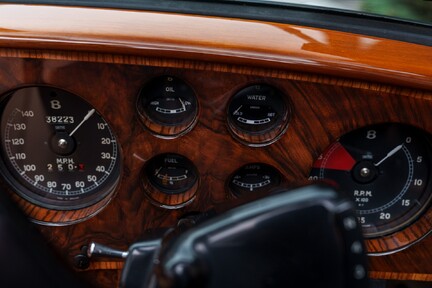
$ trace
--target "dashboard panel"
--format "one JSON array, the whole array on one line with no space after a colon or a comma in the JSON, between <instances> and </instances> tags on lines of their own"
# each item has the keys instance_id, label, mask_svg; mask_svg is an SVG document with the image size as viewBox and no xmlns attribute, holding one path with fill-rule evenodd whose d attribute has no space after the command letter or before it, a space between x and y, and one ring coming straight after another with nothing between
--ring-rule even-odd
<instances>
[{"instance_id":1,"label":"dashboard panel","mask_svg":"<svg viewBox=\"0 0 432 288\"><path fill-rule=\"evenodd\" d=\"M430 47L295 26L192 16L62 7L66 21L75 20L75 9L88 13L103 21L94 27L101 33L96 37L80 32L83 24L78 22L61 33L53 25L29 26L23 27L8 18L2 18L3 27L15 28L0 35L0 88L1 95L19 87L47 85L65 90L82 97L101 114L117 137L123 161L120 183L109 203L95 216L102 206L92 206L76 211L62 211L40 207L16 195L3 178L2 188L9 191L27 215L42 222L63 223L88 216L93 218L68 226L38 226L50 244L72 264L82 246L94 241L119 249L125 249L155 229L170 227L176 223L176 219L187 212L205 211L215 205L231 201L235 196L229 191L227 182L236 170L247 164L262 163L270 165L280 172L283 183L293 187L307 183L314 162L326 148L344 134L368 125L383 123L398 123L409 124L432 133L430 117L432 102L430 65L413 61L419 55L432 59ZM232 136L227 118L228 105L235 94L251 85L268 85L276 88L291 107L291 115L286 131L272 144L260 147L250 147ZM431 251L427 249L432 240L426 236L432 225L432 211L430 207L411 225L401 232L367 240L368 252L381 254L402 249L419 240L415 245L394 254L370 257L371 278L432 281ZM137 107L140 91L155 78L166 74L188 83L195 93L199 109L194 126L183 135L170 139L159 137L143 126ZM198 173L199 185L184 207L161 207L149 199L143 187L143 170L149 160L164 153L176 153L184 156L192 162ZM122 262L102 259L90 263L89 267L80 272L99 285L109 287L118 280ZM144 20L144 15L153 17L146 20L165 33L158 37L144 25L136 36L126 30L121 36L117 26L110 31L109 18L113 16L125 23ZM192 28L196 20L230 26L236 21L236 28L225 36L214 32L211 43L203 41L200 34ZM165 21L191 28L186 40L176 38L171 30L158 23ZM259 41L248 39L251 27L263 29ZM57 9L53 7L24 7L20 12ZM266 41L280 35L287 41ZM0 13L5 13L11 6L0 6ZM233 37L242 34L245 42ZM285 45L293 38L296 45ZM10 32L21 29L24 33Z\"/></svg>"}]
</instances>

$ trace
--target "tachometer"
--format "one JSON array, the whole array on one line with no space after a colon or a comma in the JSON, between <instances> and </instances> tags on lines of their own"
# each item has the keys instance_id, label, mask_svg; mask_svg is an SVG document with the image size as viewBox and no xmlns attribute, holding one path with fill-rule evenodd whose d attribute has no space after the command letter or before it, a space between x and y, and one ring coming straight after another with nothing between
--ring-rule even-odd
<instances>
[{"instance_id":1,"label":"tachometer","mask_svg":"<svg viewBox=\"0 0 432 288\"><path fill-rule=\"evenodd\" d=\"M104 118L88 103L78 96L56 88L40 86L21 88L13 91L4 97L2 103L3 113L1 119L1 144L3 161L1 167L1 171L4 177L18 194L30 202L42 207L59 210L74 210L92 205L112 194L116 187L120 177L120 161L119 148L116 138Z\"/></svg>"},{"instance_id":2,"label":"tachometer","mask_svg":"<svg viewBox=\"0 0 432 288\"><path fill-rule=\"evenodd\" d=\"M384 235L401 229L412 223L427 206L431 198L432 192L430 185L431 167L431 147L429 135L417 128L401 124L379 124L355 130L343 136L329 147L314 164L309 180L316 180L320 179L335 182L350 195L356 206L358 220L362 224L364 232L367 237L374 237Z\"/></svg>"}]
</instances>

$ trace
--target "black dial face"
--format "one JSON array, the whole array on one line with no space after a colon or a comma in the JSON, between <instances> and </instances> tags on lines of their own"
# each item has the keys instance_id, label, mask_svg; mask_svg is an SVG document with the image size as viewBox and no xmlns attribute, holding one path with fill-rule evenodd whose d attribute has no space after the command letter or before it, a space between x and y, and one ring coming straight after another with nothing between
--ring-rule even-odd
<instances>
[{"instance_id":1,"label":"black dial face","mask_svg":"<svg viewBox=\"0 0 432 288\"><path fill-rule=\"evenodd\" d=\"M145 172L148 179L152 186L159 190L161 192L167 194L180 194L192 188L198 180L198 171L192 162L182 155L171 153L162 154L150 159L145 168Z\"/></svg>"},{"instance_id":2,"label":"black dial face","mask_svg":"<svg viewBox=\"0 0 432 288\"><path fill-rule=\"evenodd\" d=\"M233 174L229 181L228 186L234 196L238 197L252 193L262 191L267 191L273 188L278 186L281 182L281 175L278 170L271 166L266 164L258 163L252 163L241 167Z\"/></svg>"},{"instance_id":3,"label":"black dial face","mask_svg":"<svg viewBox=\"0 0 432 288\"><path fill-rule=\"evenodd\" d=\"M140 93L138 101L138 110L147 128L154 132L159 133L165 127L178 127L167 134L177 135L188 130L196 123L198 106L196 96L191 87L182 80L172 76L161 76L153 79L143 87Z\"/></svg>"},{"instance_id":4,"label":"black dial face","mask_svg":"<svg viewBox=\"0 0 432 288\"><path fill-rule=\"evenodd\" d=\"M1 167L2 172L17 192L26 199L43 207L59 209L76 209L88 206L97 202L112 192L117 185L120 175L120 158L118 144L108 124L92 106L79 97L65 91L50 87L29 87L16 90L6 96L2 103L3 111L1 122L2 157L5 164Z\"/></svg>"},{"instance_id":5,"label":"black dial face","mask_svg":"<svg viewBox=\"0 0 432 288\"><path fill-rule=\"evenodd\" d=\"M431 167L431 150L429 135L417 128L411 126L399 124L380 124L359 129L344 135L324 152L315 163L310 175L310 180L325 180L335 183L351 197L355 204L359 221L362 225L365 235L369 237L381 236L401 229L412 223L427 206L431 197L430 181Z\"/></svg>"},{"instance_id":6,"label":"black dial face","mask_svg":"<svg viewBox=\"0 0 432 288\"><path fill-rule=\"evenodd\" d=\"M236 93L230 101L228 108L228 122L230 129L234 136L243 142L249 142L249 144L267 144L271 143L279 136L283 133L287 126L289 118L289 109L283 94L274 87L267 85L253 85L247 87Z\"/></svg>"}]
</instances>

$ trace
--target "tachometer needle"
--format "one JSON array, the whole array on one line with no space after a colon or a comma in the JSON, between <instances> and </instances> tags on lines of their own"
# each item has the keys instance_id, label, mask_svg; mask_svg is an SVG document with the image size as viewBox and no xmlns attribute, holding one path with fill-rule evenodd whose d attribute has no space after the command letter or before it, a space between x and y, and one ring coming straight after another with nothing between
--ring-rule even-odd
<instances>
[{"instance_id":1,"label":"tachometer needle","mask_svg":"<svg viewBox=\"0 0 432 288\"><path fill-rule=\"evenodd\" d=\"M69 135L70 136L72 136L80 127L80 126L84 123L94 114L95 110L96 109L93 109L89 111L88 112L83 119Z\"/></svg>"},{"instance_id":2,"label":"tachometer needle","mask_svg":"<svg viewBox=\"0 0 432 288\"><path fill-rule=\"evenodd\" d=\"M377 163L374 164L374 166L378 166L387 159L396 153L400 150L402 149L403 145L404 144L402 144L397 146L389 152L386 156Z\"/></svg>"}]
</instances>

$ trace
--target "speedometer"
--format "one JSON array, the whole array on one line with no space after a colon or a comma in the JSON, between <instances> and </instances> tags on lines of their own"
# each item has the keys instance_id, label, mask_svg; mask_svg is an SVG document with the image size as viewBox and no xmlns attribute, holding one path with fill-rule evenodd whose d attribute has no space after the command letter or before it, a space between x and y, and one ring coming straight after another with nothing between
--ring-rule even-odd
<instances>
[{"instance_id":1,"label":"speedometer","mask_svg":"<svg viewBox=\"0 0 432 288\"><path fill-rule=\"evenodd\" d=\"M44 86L21 88L13 91L5 96L2 101L1 134L2 161L1 171L5 179L19 195L34 204L42 207L59 210L72 210L90 206L107 197L114 192L120 177L120 160L119 149L116 138L105 120L91 105L78 96L60 89Z\"/></svg>"}]
</instances>

